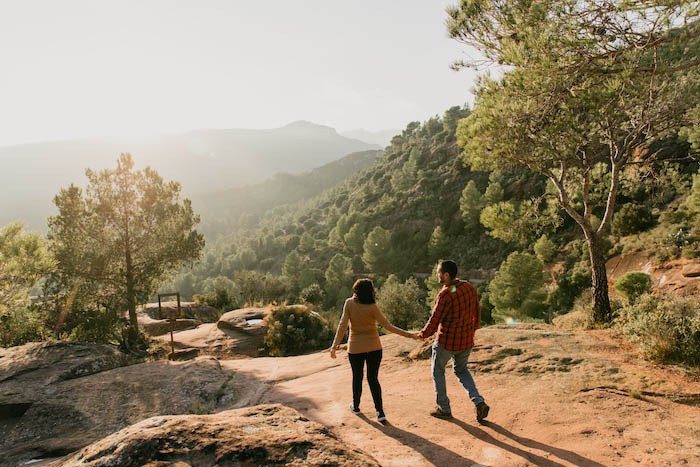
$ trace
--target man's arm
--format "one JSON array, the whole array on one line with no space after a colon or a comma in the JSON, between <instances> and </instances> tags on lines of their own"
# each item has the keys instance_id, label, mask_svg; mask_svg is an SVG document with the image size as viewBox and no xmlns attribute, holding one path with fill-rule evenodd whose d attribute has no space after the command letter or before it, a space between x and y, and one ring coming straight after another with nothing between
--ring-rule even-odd
<instances>
[{"instance_id":1,"label":"man's arm","mask_svg":"<svg viewBox=\"0 0 700 467\"><path fill-rule=\"evenodd\" d=\"M418 337L423 339L432 336L437 330L439 325L443 318L448 300L450 300L449 294L442 295L438 294L431 316L428 322L418 334Z\"/></svg>"}]
</instances>

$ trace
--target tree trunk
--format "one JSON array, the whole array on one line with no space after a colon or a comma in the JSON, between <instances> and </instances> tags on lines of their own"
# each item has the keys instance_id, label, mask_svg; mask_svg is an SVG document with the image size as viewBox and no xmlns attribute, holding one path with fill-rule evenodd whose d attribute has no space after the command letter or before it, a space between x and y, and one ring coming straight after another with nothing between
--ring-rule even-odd
<instances>
[{"instance_id":1,"label":"tree trunk","mask_svg":"<svg viewBox=\"0 0 700 467\"><path fill-rule=\"evenodd\" d=\"M605 257L602 248L600 235L596 232L592 232L586 235L589 248L592 271L592 282L594 290L593 316L595 321L599 323L609 323L612 319L612 315L608 291L608 284Z\"/></svg>"},{"instance_id":2,"label":"tree trunk","mask_svg":"<svg viewBox=\"0 0 700 467\"><path fill-rule=\"evenodd\" d=\"M138 322L136 312L136 304L134 287L133 268L131 254L128 243L128 232L127 235L127 245L125 254L126 270L126 295L128 310L130 324L129 331L130 344L135 344L138 340L139 335L138 326Z\"/></svg>"}]
</instances>

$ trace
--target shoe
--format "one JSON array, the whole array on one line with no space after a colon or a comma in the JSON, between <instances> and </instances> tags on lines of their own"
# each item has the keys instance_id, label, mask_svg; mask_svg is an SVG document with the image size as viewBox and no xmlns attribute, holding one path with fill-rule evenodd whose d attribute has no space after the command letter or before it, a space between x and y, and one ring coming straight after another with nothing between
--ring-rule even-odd
<instances>
[{"instance_id":1,"label":"shoe","mask_svg":"<svg viewBox=\"0 0 700 467\"><path fill-rule=\"evenodd\" d=\"M453 418L451 413L442 411L439 407L437 407L432 411L431 410L430 415L437 418L444 419L449 419Z\"/></svg>"},{"instance_id":2,"label":"shoe","mask_svg":"<svg viewBox=\"0 0 700 467\"><path fill-rule=\"evenodd\" d=\"M349 405L349 407L352 413L356 414L360 414L360 412L359 408L356 408L352 402Z\"/></svg>"},{"instance_id":3,"label":"shoe","mask_svg":"<svg viewBox=\"0 0 700 467\"><path fill-rule=\"evenodd\" d=\"M381 423L385 422L386 421L386 417L384 413L379 411L377 413L377 421Z\"/></svg>"},{"instance_id":4,"label":"shoe","mask_svg":"<svg viewBox=\"0 0 700 467\"><path fill-rule=\"evenodd\" d=\"M476 405L476 418L478 422L482 422L488 415L490 408L484 401L483 401Z\"/></svg>"}]
</instances>

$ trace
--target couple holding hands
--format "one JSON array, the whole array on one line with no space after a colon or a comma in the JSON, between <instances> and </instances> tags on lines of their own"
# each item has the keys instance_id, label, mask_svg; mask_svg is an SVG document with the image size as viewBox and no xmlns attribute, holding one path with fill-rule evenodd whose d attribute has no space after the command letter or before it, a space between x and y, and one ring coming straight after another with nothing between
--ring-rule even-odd
<instances>
[{"instance_id":1,"label":"couple holding hands","mask_svg":"<svg viewBox=\"0 0 700 467\"><path fill-rule=\"evenodd\" d=\"M330 353L331 358L336 358L336 351L347 330L349 323L348 355L353 375L353 399L349 409L357 415L359 410L365 361L367 365L367 377L377 413L377 421L386 422L378 376L382 355L382 348L376 324L380 324L388 331L410 338L424 340L437 332L438 336L432 346L431 368L436 396L436 407L429 414L435 417L446 419L452 418L450 404L446 391L445 368L449 360L453 359L453 371L469 395L476 408L476 417L479 422L486 418L490 408L479 393L467 366L468 357L474 344L474 334L480 323L481 311L475 288L468 282L457 279L457 265L452 261L442 261L437 268L437 277L443 286L437 297L429 320L421 331L414 333L406 331L391 324L376 305L373 283L370 279L358 279L353 286L353 296L346 300L341 318Z\"/></svg>"}]
</instances>

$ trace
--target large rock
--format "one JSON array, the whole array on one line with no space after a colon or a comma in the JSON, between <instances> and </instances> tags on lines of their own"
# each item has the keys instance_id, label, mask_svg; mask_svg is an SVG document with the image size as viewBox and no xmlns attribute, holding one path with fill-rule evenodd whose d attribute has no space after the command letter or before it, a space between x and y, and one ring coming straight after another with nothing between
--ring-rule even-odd
<instances>
[{"instance_id":1,"label":"large rock","mask_svg":"<svg viewBox=\"0 0 700 467\"><path fill-rule=\"evenodd\" d=\"M218 320L217 325L218 329L236 331L253 336L260 336L266 334L266 326L265 319L270 313L269 308L244 308L224 313Z\"/></svg>"},{"instance_id":2,"label":"large rock","mask_svg":"<svg viewBox=\"0 0 700 467\"><path fill-rule=\"evenodd\" d=\"M75 344L57 342L42 344L29 344L0 351L0 452L0 467L21 465L30 460L57 457L73 452L116 431L152 416L166 414L206 413L210 411L233 408L240 391L231 371L223 369L217 360L210 357L202 357L185 362L158 361L115 367L127 363L124 356L108 346Z\"/></svg>"},{"instance_id":3,"label":"large rock","mask_svg":"<svg viewBox=\"0 0 700 467\"><path fill-rule=\"evenodd\" d=\"M347 466L374 466L379 465L373 458L341 441L324 427L303 417L295 410L278 405L262 405L248 408L200 416L162 416L154 417L124 429L85 448L72 456L49 464L54 467L65 466L135 466L193 465L242 466L264 465Z\"/></svg>"},{"instance_id":4,"label":"large rock","mask_svg":"<svg viewBox=\"0 0 700 467\"><path fill-rule=\"evenodd\" d=\"M700 263L692 263L684 266L682 270L682 273L684 277L689 277L691 278L700 277Z\"/></svg>"},{"instance_id":5,"label":"large rock","mask_svg":"<svg viewBox=\"0 0 700 467\"><path fill-rule=\"evenodd\" d=\"M198 320L204 323L211 323L215 322L219 319L220 313L218 309L205 304L200 304L192 302L181 302L181 310L182 314L181 318ZM137 313L146 315L155 320L160 320L159 309L158 303L148 303L137 308ZM161 307L165 316L177 309L177 301L161 302Z\"/></svg>"}]
</instances>

